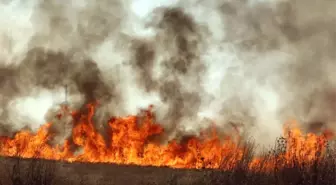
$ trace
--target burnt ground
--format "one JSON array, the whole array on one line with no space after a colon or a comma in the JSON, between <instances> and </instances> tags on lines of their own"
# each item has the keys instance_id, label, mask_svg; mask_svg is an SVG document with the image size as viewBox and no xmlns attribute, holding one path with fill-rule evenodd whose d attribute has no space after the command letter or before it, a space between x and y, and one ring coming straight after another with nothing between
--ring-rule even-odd
<instances>
[{"instance_id":1,"label":"burnt ground","mask_svg":"<svg viewBox=\"0 0 336 185\"><path fill-rule=\"evenodd\" d=\"M242 165L230 171L225 171L201 169L200 170L192 169L174 169L166 167L145 167L130 165L101 164L83 163L69 163L58 161L52 161L36 159L26 159L1 157L0 161L0 185L278 185L285 185L289 184L294 185L336 185L336 163L334 157L330 158L328 157L309 165L305 164L299 164L293 167L287 167L283 169L274 168L269 173L253 172L247 170L246 165Z\"/></svg>"}]
</instances>

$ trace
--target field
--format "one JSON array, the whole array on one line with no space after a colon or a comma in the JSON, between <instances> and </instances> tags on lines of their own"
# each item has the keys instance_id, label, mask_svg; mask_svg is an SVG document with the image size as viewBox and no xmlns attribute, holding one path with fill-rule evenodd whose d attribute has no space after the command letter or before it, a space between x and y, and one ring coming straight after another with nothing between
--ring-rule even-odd
<instances>
[{"instance_id":1,"label":"field","mask_svg":"<svg viewBox=\"0 0 336 185\"><path fill-rule=\"evenodd\" d=\"M44 125L35 134L24 130L17 133L13 138L1 137L0 155L0 185L122 185L126 184L135 185L281 185L336 185L336 145L332 144L331 135L326 132L320 134L304 133L294 125L290 127L284 127L284 137L278 138L274 147L263 153L258 150L257 145L251 140L244 141L241 146L229 140L221 141L214 129L209 131L210 135L203 139L192 137L179 141L174 141L167 144L159 144L151 137L161 135L164 131L159 125L154 123L150 112L140 125L135 117L130 117L123 119L114 119L109 122L110 140L106 143L101 134L96 131L91 119L93 108L88 116L84 115L74 126L72 133L72 144L65 143L61 149L49 144L50 134L50 124ZM71 146L75 146L82 149L82 154L77 153ZM135 164L133 165L120 165L122 164Z\"/></svg>"},{"instance_id":2,"label":"field","mask_svg":"<svg viewBox=\"0 0 336 185\"><path fill-rule=\"evenodd\" d=\"M241 162L232 169L226 171L205 169L176 169L165 167L151 167L128 165L81 163L71 163L38 159L29 159L2 157L0 163L1 185L98 185L122 185L126 184L139 185L215 185L268 185L273 184L278 185L285 185L289 184L296 185L331 185L336 184L336 160L333 150L329 150L321 157L317 157L312 161L306 162L294 158L290 161L281 161L280 159L274 160L274 155L271 151L263 157L264 162L260 162L260 164L268 164L267 160L272 160L274 165L272 168L265 171L261 165L253 170L249 169L248 164L252 156L247 154Z\"/></svg>"}]
</instances>

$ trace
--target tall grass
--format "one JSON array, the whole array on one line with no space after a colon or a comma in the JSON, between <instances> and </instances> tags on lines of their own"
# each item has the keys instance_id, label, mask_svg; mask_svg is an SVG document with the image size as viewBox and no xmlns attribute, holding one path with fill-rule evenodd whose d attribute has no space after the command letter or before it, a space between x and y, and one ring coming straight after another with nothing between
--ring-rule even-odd
<instances>
[{"instance_id":1,"label":"tall grass","mask_svg":"<svg viewBox=\"0 0 336 185\"><path fill-rule=\"evenodd\" d=\"M286 150L287 142L285 138L280 138L276 143L273 149L263 154L259 164L251 170L250 164L254 157L256 146L251 142L247 144L243 152L243 158L234 166L228 171L203 169L198 170L197 177L198 181L195 184L195 179L191 179L189 184L198 185L336 185L336 146L331 146L327 147L323 154L318 152L313 161L305 161L295 157L289 159L283 157ZM0 165L0 185L52 185L55 181L55 167L56 161L50 161L34 159L25 160L18 158L12 158L9 160L0 160L0 162L7 161L7 164ZM181 184L179 181L179 176L175 174L173 168L171 174L167 174L167 185L174 185ZM151 180L144 179L143 178L141 184L159 185L159 183ZM85 179L77 179L80 184L84 183ZM266 168L265 165L272 163L272 168ZM229 165L223 159L223 166ZM100 185L98 181L93 185ZM199 177L200 171L202 175ZM156 173L154 168L153 173Z\"/></svg>"},{"instance_id":2,"label":"tall grass","mask_svg":"<svg viewBox=\"0 0 336 185\"><path fill-rule=\"evenodd\" d=\"M249 167L249 164L252 158L254 149L255 149L254 145L249 145L248 149L244 152L243 158L233 170L222 172L224 171L208 171L204 172L204 178L197 184L222 185L336 185L336 146L327 146L322 155L322 151L317 153L313 160L309 161L306 161L294 156L288 159L283 156L286 151L287 142L285 138L279 138L273 149L263 154L261 160L257 166L252 171ZM271 164L272 168L265 168L266 164ZM321 150L320 146L317 146L317 150Z\"/></svg>"}]
</instances>

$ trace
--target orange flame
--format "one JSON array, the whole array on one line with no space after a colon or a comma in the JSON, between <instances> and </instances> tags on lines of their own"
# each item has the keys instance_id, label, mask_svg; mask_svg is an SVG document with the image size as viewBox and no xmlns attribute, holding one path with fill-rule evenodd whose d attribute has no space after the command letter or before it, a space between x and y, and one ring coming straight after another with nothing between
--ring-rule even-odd
<instances>
[{"instance_id":1,"label":"orange flame","mask_svg":"<svg viewBox=\"0 0 336 185\"><path fill-rule=\"evenodd\" d=\"M94 112L94 105L88 105L89 113L86 115L80 115L79 121L74 126L72 133L72 142L83 151L79 154L72 151L68 139L62 146L53 146L47 143L54 136L48 131L52 123L44 124L35 134L27 131L21 131L15 134L14 138L4 137L0 137L0 155L7 156L17 156L25 158L41 158L55 160L62 160L70 162L74 161L95 163L100 162L105 163L128 164L133 164L147 166L167 166L175 168L210 168L230 170L239 164L243 158L245 150L244 146L239 146L229 138L224 141L220 140L215 129L203 139L195 137L188 138L185 142L170 141L168 145L162 145L153 139L154 136L160 136L164 133L164 129L159 125L154 123L152 114L148 110L142 125L137 125L137 116L132 116L124 118L111 119L109 122L109 134L108 142L104 139L102 135L96 131L92 119ZM290 123L284 129L284 136L286 137L285 150L283 153L273 155L265 162L265 158L261 157L256 157L248 162L248 166L252 169L260 167L267 169L274 168L279 159L285 160L285 164L294 164L294 161L308 162L315 160L323 153L327 139L324 135L320 136L310 133L305 135L296 127L295 123Z\"/></svg>"}]
</instances>

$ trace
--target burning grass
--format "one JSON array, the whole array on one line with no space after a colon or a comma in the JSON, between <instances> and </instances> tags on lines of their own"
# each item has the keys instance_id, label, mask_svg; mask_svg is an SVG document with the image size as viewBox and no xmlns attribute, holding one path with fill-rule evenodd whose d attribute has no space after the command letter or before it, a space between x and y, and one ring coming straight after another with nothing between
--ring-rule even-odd
<instances>
[{"instance_id":1,"label":"burning grass","mask_svg":"<svg viewBox=\"0 0 336 185\"><path fill-rule=\"evenodd\" d=\"M129 165L101 164L84 163L80 162L67 163L59 161L53 161L37 159L7 158L2 158L0 164L1 174L0 180L3 185L43 185L60 184L64 185L68 184L77 185L119 185L127 183L132 184L145 184L158 185L162 184L173 185L187 185L191 184L196 185L267 185L271 184L278 185L294 184L297 185L333 185L336 181L336 154L334 150L327 150L322 157L317 160L302 162L297 158L293 158L291 164L280 158L274 162L274 153L276 149L272 152L266 153L260 161L260 164L267 164L270 162L277 164L273 168L269 168L266 172L263 165L259 165L253 170L250 169L250 162L253 158L251 150L245 150L243 157L235 167L229 170L191 169L175 169L164 167L159 168L155 167L145 167Z\"/></svg>"},{"instance_id":2,"label":"burning grass","mask_svg":"<svg viewBox=\"0 0 336 185\"><path fill-rule=\"evenodd\" d=\"M287 124L284 129L284 137L279 138L273 150L256 157L254 151L256 147L252 141L239 146L228 137L224 141L219 138L214 128L202 134L202 137L190 137L182 142L172 141L166 145L159 144L153 137L161 136L165 130L159 125L154 123L151 111L147 111L140 125L137 121L137 117L117 118L109 120L109 140L104 139L102 135L96 131L92 119L94 112L94 105L88 105L88 113L84 114L77 112L73 113L74 121L74 127L72 131L72 137L62 145L53 146L48 143L53 137L49 130L52 122L42 126L36 134L25 131L20 131L12 138L4 137L0 139L1 146L0 151L1 156L20 157L15 160L20 162L21 158L33 158L30 163L26 162L29 174L22 175L16 166L18 162L14 163L13 169L4 171L12 171L6 178L14 185L28 179L37 182L32 184L52 184L52 182L46 183L44 179L55 176L55 172L51 166L45 167L49 162L36 159L47 159L55 161L74 162L79 162L88 167L93 166L93 163L109 163L127 165L166 167L167 172L162 176L163 180L155 180L151 182L145 179L133 183L136 184L183 184L179 179L183 178L183 171L171 169L172 168L195 169L191 170L191 177L184 184L296 184L335 184L336 169L335 152L332 148L327 146L330 134L315 135L311 133L303 134L294 123ZM95 164L96 165L105 165L102 171L111 168L119 168L118 166L106 164ZM73 147L82 149L81 153L76 153ZM158 168L151 168L154 175ZM112 180L107 183L118 184ZM137 167L139 173L143 167ZM172 176L166 176L171 172ZM128 167L123 169L128 171ZM38 173L38 177L33 176ZM109 174L114 176L117 174Z\"/></svg>"}]
</instances>

